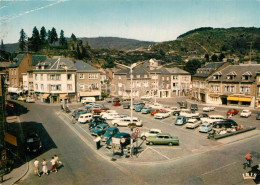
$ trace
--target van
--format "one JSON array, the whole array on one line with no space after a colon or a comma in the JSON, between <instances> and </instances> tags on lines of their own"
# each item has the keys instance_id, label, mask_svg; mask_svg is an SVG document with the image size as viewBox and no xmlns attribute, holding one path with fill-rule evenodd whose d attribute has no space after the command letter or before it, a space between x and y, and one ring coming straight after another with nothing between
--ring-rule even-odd
<instances>
[{"instance_id":1,"label":"van","mask_svg":"<svg viewBox=\"0 0 260 185\"><path fill-rule=\"evenodd\" d=\"M82 105L83 104L88 103L94 103L95 101L95 97L83 97L81 100Z\"/></svg>"},{"instance_id":2,"label":"van","mask_svg":"<svg viewBox=\"0 0 260 185\"><path fill-rule=\"evenodd\" d=\"M94 116L90 113L86 113L88 114L81 114L78 119L78 122L81 123L86 123L91 121L93 117Z\"/></svg>"},{"instance_id":3,"label":"van","mask_svg":"<svg viewBox=\"0 0 260 185\"><path fill-rule=\"evenodd\" d=\"M198 105L196 104L191 104L190 109L196 111L198 111Z\"/></svg>"},{"instance_id":4,"label":"van","mask_svg":"<svg viewBox=\"0 0 260 185\"><path fill-rule=\"evenodd\" d=\"M216 128L224 128L222 127L227 128L231 128L239 125L233 120L231 119L223 119L225 120L213 122L213 127Z\"/></svg>"}]
</instances>

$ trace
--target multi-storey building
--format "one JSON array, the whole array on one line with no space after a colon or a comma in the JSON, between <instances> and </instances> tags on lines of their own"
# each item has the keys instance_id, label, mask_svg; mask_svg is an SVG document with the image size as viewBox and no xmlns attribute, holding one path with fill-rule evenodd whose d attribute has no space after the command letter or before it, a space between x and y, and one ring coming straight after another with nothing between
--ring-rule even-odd
<instances>
[{"instance_id":1,"label":"multi-storey building","mask_svg":"<svg viewBox=\"0 0 260 185\"><path fill-rule=\"evenodd\" d=\"M100 81L100 74L97 69L82 61L75 61L65 58L55 58L51 59L48 59L43 62L40 62L34 70L28 71L27 76L23 79L27 79L27 83L28 89L33 86L33 91L42 102L58 103L64 99L68 99L71 101L80 101L81 97L89 96L93 97L100 98L101 94Z\"/></svg>"},{"instance_id":2,"label":"multi-storey building","mask_svg":"<svg viewBox=\"0 0 260 185\"><path fill-rule=\"evenodd\" d=\"M183 94L180 92L187 92L188 90L186 83L190 85L190 80L191 78L189 73L185 71L178 68L165 68L161 66L157 60L151 59L152 60L146 61L133 69L133 96L137 98L146 95L154 96L162 98L166 98ZM114 73L114 78L112 84L112 90L111 94L115 96L123 96L130 97L131 87L130 69L122 69ZM176 83L173 78L176 76L178 77L177 81L178 85L173 83ZM180 82L184 78L186 79L182 82Z\"/></svg>"},{"instance_id":3,"label":"multi-storey building","mask_svg":"<svg viewBox=\"0 0 260 185\"><path fill-rule=\"evenodd\" d=\"M198 68L195 75L192 76L192 89L191 98L198 101L204 102L208 101L206 99L207 88L207 83L206 79L212 75L213 73L218 71L224 68L229 65L231 65L231 63L227 62L213 62L207 64L203 67L202 68Z\"/></svg>"},{"instance_id":4,"label":"multi-storey building","mask_svg":"<svg viewBox=\"0 0 260 185\"><path fill-rule=\"evenodd\" d=\"M243 106L247 106L254 107L256 102L258 105L258 101L255 101L256 92L256 86L257 82L256 80L257 72L260 71L260 64L241 64L239 65L232 65L228 66L221 70L212 74L207 80L208 83L207 88L208 89L207 94L207 103L212 104L229 104Z\"/></svg>"}]
</instances>

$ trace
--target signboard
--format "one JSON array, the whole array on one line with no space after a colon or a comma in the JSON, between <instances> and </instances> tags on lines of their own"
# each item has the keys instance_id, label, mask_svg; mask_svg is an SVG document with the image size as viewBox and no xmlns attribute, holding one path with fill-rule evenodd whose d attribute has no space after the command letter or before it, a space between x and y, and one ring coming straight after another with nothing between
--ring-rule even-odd
<instances>
[{"instance_id":1,"label":"signboard","mask_svg":"<svg viewBox=\"0 0 260 185\"><path fill-rule=\"evenodd\" d=\"M140 133L140 132L139 128L136 128L135 133Z\"/></svg>"},{"instance_id":2,"label":"signboard","mask_svg":"<svg viewBox=\"0 0 260 185\"><path fill-rule=\"evenodd\" d=\"M112 144L116 144L120 145L120 138L116 138L112 137Z\"/></svg>"},{"instance_id":3,"label":"signboard","mask_svg":"<svg viewBox=\"0 0 260 185\"><path fill-rule=\"evenodd\" d=\"M136 133L132 133L131 135L131 139L136 139L138 134Z\"/></svg>"},{"instance_id":4,"label":"signboard","mask_svg":"<svg viewBox=\"0 0 260 185\"><path fill-rule=\"evenodd\" d=\"M11 135L12 134L5 133L5 141L15 146L17 146L17 140L15 136Z\"/></svg>"}]
</instances>

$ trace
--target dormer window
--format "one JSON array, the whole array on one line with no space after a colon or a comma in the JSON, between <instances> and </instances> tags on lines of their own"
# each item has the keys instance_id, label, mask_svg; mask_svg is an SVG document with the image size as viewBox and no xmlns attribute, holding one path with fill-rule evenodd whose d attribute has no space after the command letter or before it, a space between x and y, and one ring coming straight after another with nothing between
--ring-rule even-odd
<instances>
[{"instance_id":1,"label":"dormer window","mask_svg":"<svg viewBox=\"0 0 260 185\"><path fill-rule=\"evenodd\" d=\"M219 80L222 75L222 73L220 72L218 72L214 74L213 77L214 80Z\"/></svg>"},{"instance_id":2,"label":"dormer window","mask_svg":"<svg viewBox=\"0 0 260 185\"><path fill-rule=\"evenodd\" d=\"M228 73L227 75L227 79L230 80L234 80L234 79L237 74L233 71L233 72Z\"/></svg>"},{"instance_id":3,"label":"dormer window","mask_svg":"<svg viewBox=\"0 0 260 185\"><path fill-rule=\"evenodd\" d=\"M253 74L249 71L245 72L242 76L242 80L250 80L250 79L252 75Z\"/></svg>"}]
</instances>

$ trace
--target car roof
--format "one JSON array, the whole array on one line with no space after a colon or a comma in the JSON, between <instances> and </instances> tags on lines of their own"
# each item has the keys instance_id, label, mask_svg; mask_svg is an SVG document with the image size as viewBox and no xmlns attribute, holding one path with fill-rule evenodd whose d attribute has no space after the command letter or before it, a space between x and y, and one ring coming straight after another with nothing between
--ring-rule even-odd
<instances>
[{"instance_id":1,"label":"car roof","mask_svg":"<svg viewBox=\"0 0 260 185\"><path fill-rule=\"evenodd\" d=\"M116 127L110 127L106 130L115 130L119 128Z\"/></svg>"},{"instance_id":2,"label":"car roof","mask_svg":"<svg viewBox=\"0 0 260 185\"><path fill-rule=\"evenodd\" d=\"M205 123L201 124L207 126L208 125L212 125L209 123Z\"/></svg>"},{"instance_id":3,"label":"car roof","mask_svg":"<svg viewBox=\"0 0 260 185\"><path fill-rule=\"evenodd\" d=\"M158 133L157 136L163 136L167 135L168 136L172 136L168 133Z\"/></svg>"},{"instance_id":4,"label":"car roof","mask_svg":"<svg viewBox=\"0 0 260 185\"><path fill-rule=\"evenodd\" d=\"M193 122L197 121L197 119L189 119L188 122Z\"/></svg>"},{"instance_id":5,"label":"car roof","mask_svg":"<svg viewBox=\"0 0 260 185\"><path fill-rule=\"evenodd\" d=\"M219 115L209 115L209 117L223 117L225 116Z\"/></svg>"},{"instance_id":6,"label":"car roof","mask_svg":"<svg viewBox=\"0 0 260 185\"><path fill-rule=\"evenodd\" d=\"M130 134L125 132L122 132L115 134L114 138L115 137L128 136L130 136Z\"/></svg>"},{"instance_id":7,"label":"car roof","mask_svg":"<svg viewBox=\"0 0 260 185\"><path fill-rule=\"evenodd\" d=\"M159 129L150 129L150 131L157 131L161 132L161 130Z\"/></svg>"},{"instance_id":8,"label":"car roof","mask_svg":"<svg viewBox=\"0 0 260 185\"><path fill-rule=\"evenodd\" d=\"M244 109L244 110L241 111L247 111L247 112L251 110Z\"/></svg>"},{"instance_id":9,"label":"car roof","mask_svg":"<svg viewBox=\"0 0 260 185\"><path fill-rule=\"evenodd\" d=\"M97 125L98 126L102 126L103 127L104 125L104 127L109 125L108 124L105 123Z\"/></svg>"}]
</instances>

